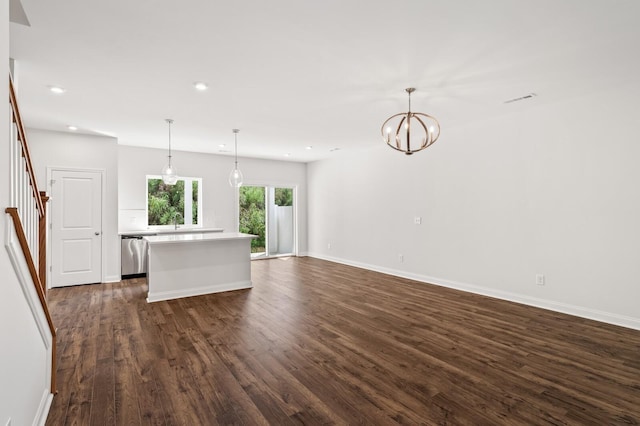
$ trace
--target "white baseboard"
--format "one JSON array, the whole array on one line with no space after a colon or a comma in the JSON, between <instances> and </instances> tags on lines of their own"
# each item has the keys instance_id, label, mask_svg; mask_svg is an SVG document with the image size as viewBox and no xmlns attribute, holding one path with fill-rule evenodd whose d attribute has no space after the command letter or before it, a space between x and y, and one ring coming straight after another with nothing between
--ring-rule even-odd
<instances>
[{"instance_id":1,"label":"white baseboard","mask_svg":"<svg viewBox=\"0 0 640 426\"><path fill-rule=\"evenodd\" d=\"M199 287L191 289L184 289L153 293L149 292L147 299L148 303L186 297L197 296L207 294L236 290L252 288L253 286L251 280L245 281L212 285L207 287Z\"/></svg>"},{"instance_id":2,"label":"white baseboard","mask_svg":"<svg viewBox=\"0 0 640 426\"><path fill-rule=\"evenodd\" d=\"M439 278L416 274L359 262L324 255L316 253L308 253L308 256L320 259L352 266L426 283L496 298L580 317L637 330L640 330L640 318L636 318L555 301L537 298L529 296L466 283L462 283Z\"/></svg>"},{"instance_id":3,"label":"white baseboard","mask_svg":"<svg viewBox=\"0 0 640 426\"><path fill-rule=\"evenodd\" d=\"M120 282L121 280L121 276L119 275L110 275L112 276L108 276L104 277L103 282L104 283L111 283Z\"/></svg>"},{"instance_id":4,"label":"white baseboard","mask_svg":"<svg viewBox=\"0 0 640 426\"><path fill-rule=\"evenodd\" d=\"M36 417L34 419L33 426L44 426L46 423L51 404L52 404L53 398L54 395L47 390L45 390L41 399Z\"/></svg>"}]
</instances>

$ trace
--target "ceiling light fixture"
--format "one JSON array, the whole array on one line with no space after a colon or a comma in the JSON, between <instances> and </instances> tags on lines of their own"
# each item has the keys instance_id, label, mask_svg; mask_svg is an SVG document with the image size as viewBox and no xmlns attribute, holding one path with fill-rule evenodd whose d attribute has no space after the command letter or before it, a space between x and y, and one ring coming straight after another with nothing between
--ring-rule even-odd
<instances>
[{"instance_id":1,"label":"ceiling light fixture","mask_svg":"<svg viewBox=\"0 0 640 426\"><path fill-rule=\"evenodd\" d=\"M68 128L68 130L72 131L76 131L79 129L76 126L70 125L66 127Z\"/></svg>"},{"instance_id":2,"label":"ceiling light fixture","mask_svg":"<svg viewBox=\"0 0 640 426\"><path fill-rule=\"evenodd\" d=\"M235 142L235 165L229 176L229 184L233 187L238 188L242 185L243 181L243 177L242 172L238 169L237 148L237 135L240 129L232 129L234 134Z\"/></svg>"},{"instance_id":3,"label":"ceiling light fixture","mask_svg":"<svg viewBox=\"0 0 640 426\"><path fill-rule=\"evenodd\" d=\"M66 89L63 88L58 86L49 86L49 90L53 93L58 94L62 94L66 92Z\"/></svg>"},{"instance_id":4,"label":"ceiling light fixture","mask_svg":"<svg viewBox=\"0 0 640 426\"><path fill-rule=\"evenodd\" d=\"M195 88L200 91L204 91L207 90L208 86L206 83L202 82L195 82L194 85Z\"/></svg>"},{"instance_id":5,"label":"ceiling light fixture","mask_svg":"<svg viewBox=\"0 0 640 426\"><path fill-rule=\"evenodd\" d=\"M381 131L384 140L387 145L396 150L404 152L407 156L422 150L433 144L438 138L440 134L440 126L437 120L428 114L411 112L411 94L417 89L413 88L405 89L408 94L409 100L408 112L396 114L390 117L383 123ZM414 132L414 141L416 136L420 137L419 144L417 148L412 149L411 143L412 139L412 119L415 119Z\"/></svg>"},{"instance_id":6,"label":"ceiling light fixture","mask_svg":"<svg viewBox=\"0 0 640 426\"><path fill-rule=\"evenodd\" d=\"M171 139L171 125L174 121L171 119L164 119L168 125L169 131L169 142L168 159L168 163L162 170L162 179L164 183L168 185L173 185L177 183L178 177L176 168L172 166Z\"/></svg>"}]
</instances>

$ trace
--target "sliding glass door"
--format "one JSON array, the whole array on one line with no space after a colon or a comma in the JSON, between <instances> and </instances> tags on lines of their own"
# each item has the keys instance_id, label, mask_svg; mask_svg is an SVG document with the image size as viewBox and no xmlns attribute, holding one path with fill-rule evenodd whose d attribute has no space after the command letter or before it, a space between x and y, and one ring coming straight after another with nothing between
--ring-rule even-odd
<instances>
[{"instance_id":1,"label":"sliding glass door","mask_svg":"<svg viewBox=\"0 0 640 426\"><path fill-rule=\"evenodd\" d=\"M295 255L295 233L294 188L267 186L241 186L239 190L239 228L240 232L258 235L258 238L252 241L252 258Z\"/></svg>"}]
</instances>

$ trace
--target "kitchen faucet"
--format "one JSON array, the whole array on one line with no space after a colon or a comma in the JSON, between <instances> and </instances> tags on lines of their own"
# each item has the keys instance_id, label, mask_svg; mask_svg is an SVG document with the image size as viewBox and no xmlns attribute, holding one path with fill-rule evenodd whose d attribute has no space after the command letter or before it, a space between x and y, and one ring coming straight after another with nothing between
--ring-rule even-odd
<instances>
[{"instance_id":1,"label":"kitchen faucet","mask_svg":"<svg viewBox=\"0 0 640 426\"><path fill-rule=\"evenodd\" d=\"M180 213L176 212L177 213L174 213L173 219L174 229L177 230L178 228L178 216L180 216Z\"/></svg>"}]
</instances>

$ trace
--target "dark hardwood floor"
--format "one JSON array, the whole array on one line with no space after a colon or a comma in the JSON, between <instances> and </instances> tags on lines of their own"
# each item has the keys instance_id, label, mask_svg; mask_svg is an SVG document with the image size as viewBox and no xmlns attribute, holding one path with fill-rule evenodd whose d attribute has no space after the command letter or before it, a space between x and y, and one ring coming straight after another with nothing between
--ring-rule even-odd
<instances>
[{"instance_id":1,"label":"dark hardwood floor","mask_svg":"<svg viewBox=\"0 0 640 426\"><path fill-rule=\"evenodd\" d=\"M510 425L633 425L640 424L640 332L503 301L411 281L311 258L287 258L252 262L253 289L147 304L145 279L57 289L50 291L51 310L58 329L58 389L48 417L47 425L231 425L345 424Z\"/></svg>"}]
</instances>

